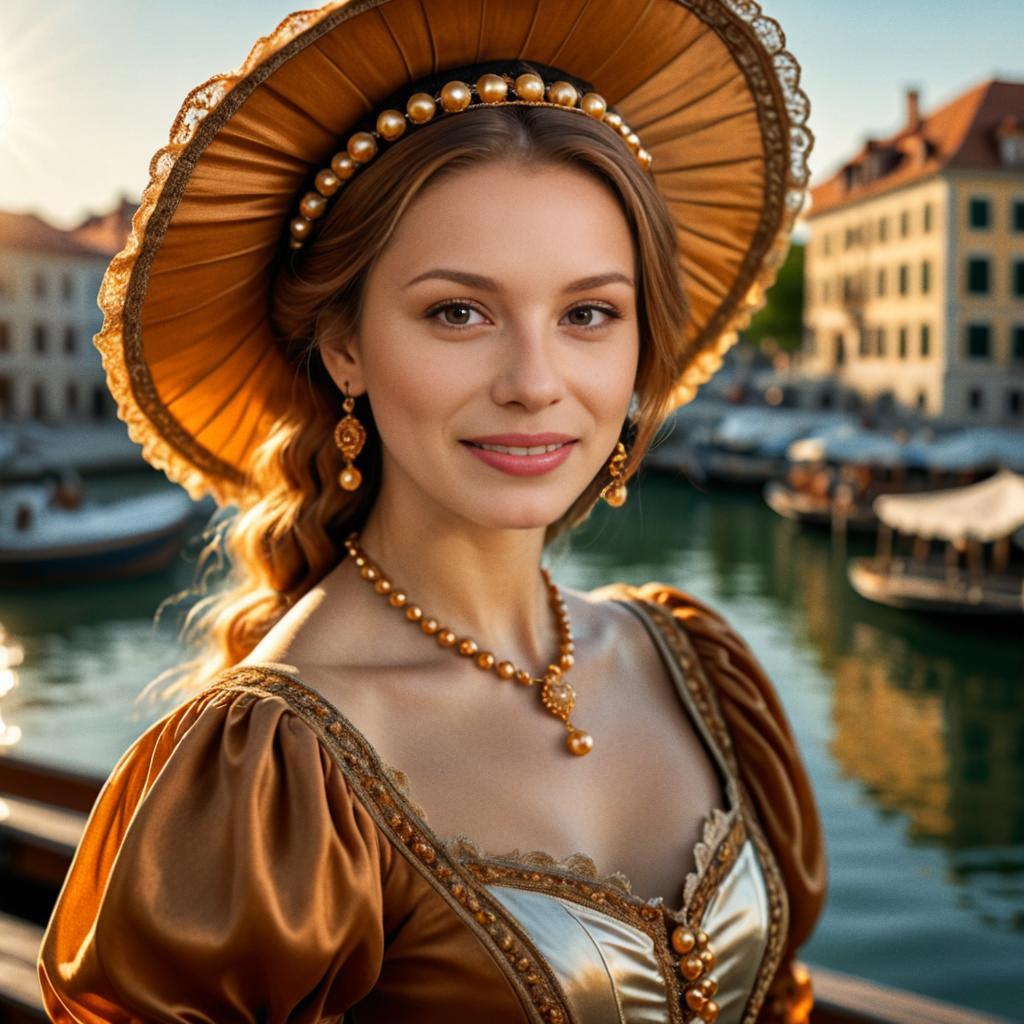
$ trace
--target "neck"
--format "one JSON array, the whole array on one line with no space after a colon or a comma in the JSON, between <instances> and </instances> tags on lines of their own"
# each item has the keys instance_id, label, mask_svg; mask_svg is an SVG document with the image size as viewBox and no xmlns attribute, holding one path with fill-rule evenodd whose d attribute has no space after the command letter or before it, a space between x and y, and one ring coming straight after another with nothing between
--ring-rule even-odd
<instances>
[{"instance_id":1,"label":"neck","mask_svg":"<svg viewBox=\"0 0 1024 1024\"><path fill-rule=\"evenodd\" d=\"M367 557L415 604L459 636L473 638L482 650L490 650L500 659L508 658L530 671L540 673L549 662L557 660L559 637L556 619L540 570L544 528L489 530L454 519L448 510L425 512L422 506L378 500L358 540Z\"/></svg>"}]
</instances>

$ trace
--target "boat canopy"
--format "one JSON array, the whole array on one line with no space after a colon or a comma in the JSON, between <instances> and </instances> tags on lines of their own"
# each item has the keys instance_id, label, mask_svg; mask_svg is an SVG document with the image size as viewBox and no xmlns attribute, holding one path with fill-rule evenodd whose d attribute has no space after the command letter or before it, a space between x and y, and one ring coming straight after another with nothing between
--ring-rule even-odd
<instances>
[{"instance_id":1,"label":"boat canopy","mask_svg":"<svg viewBox=\"0 0 1024 1024\"><path fill-rule=\"evenodd\" d=\"M949 471L980 469L994 469L1002 466L1018 472L1024 472L1024 435L1021 431L995 427L976 427L959 430L945 435L923 447L924 463L928 468Z\"/></svg>"},{"instance_id":2,"label":"boat canopy","mask_svg":"<svg viewBox=\"0 0 1024 1024\"><path fill-rule=\"evenodd\" d=\"M851 418L841 413L830 413L813 410L767 407L747 407L729 412L713 427L712 442L733 449L752 449L763 455L783 457L792 441L812 431L818 432L852 422Z\"/></svg>"},{"instance_id":3,"label":"boat canopy","mask_svg":"<svg viewBox=\"0 0 1024 1024\"><path fill-rule=\"evenodd\" d=\"M893 528L907 534L949 540L975 539L981 541L992 541L1009 535L1024 525L1024 476L1002 467L996 474L981 481L963 487L904 494L883 494L874 499L873 508L881 521Z\"/></svg>"},{"instance_id":4,"label":"boat canopy","mask_svg":"<svg viewBox=\"0 0 1024 1024\"><path fill-rule=\"evenodd\" d=\"M788 460L795 462L810 462L829 461L846 464L895 466L908 464L908 445L884 434L849 424L839 424L814 435L794 441L787 450Z\"/></svg>"}]
</instances>

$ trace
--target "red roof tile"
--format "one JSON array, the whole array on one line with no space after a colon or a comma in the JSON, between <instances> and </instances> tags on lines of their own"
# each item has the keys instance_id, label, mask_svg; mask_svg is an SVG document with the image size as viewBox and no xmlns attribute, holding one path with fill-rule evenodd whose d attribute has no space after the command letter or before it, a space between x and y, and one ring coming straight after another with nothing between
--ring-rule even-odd
<instances>
[{"instance_id":1,"label":"red roof tile","mask_svg":"<svg viewBox=\"0 0 1024 1024\"><path fill-rule=\"evenodd\" d=\"M811 189L812 204L809 219L836 208L881 194L924 178L945 168L993 169L1003 167L998 150L998 135L1012 119L1024 118L1024 83L990 80L966 92L914 125L909 123L886 139L870 141L834 175Z\"/></svg>"}]
</instances>

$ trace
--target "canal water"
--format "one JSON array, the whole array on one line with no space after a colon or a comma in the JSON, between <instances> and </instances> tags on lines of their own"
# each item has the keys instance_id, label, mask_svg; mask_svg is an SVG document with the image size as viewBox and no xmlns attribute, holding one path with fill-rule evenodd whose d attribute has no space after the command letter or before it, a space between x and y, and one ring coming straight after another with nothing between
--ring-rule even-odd
<instances>
[{"instance_id":1,"label":"canal water","mask_svg":"<svg viewBox=\"0 0 1024 1024\"><path fill-rule=\"evenodd\" d=\"M691 592L724 614L749 643L782 695L815 785L828 841L830 892L826 910L803 957L810 962L1020 1020L1024 993L1024 650L1019 629L953 620L932 620L872 605L854 593L844 575L847 557L871 550L862 538L834 539L827 532L798 527L774 515L755 492L701 491L684 480L649 475L618 511L601 506L552 563L557 580L586 589L615 580L638 583L657 579ZM193 541L173 569L141 581L31 593L0 590L0 624L25 653L12 689L0 699L4 734L18 753L105 774L132 740L166 709L139 708L132 702L144 683L182 658L176 632L188 602L165 606L158 623L153 615L166 597L191 586L198 547ZM90 493L102 499L170 486L149 473L95 482Z\"/></svg>"}]
</instances>

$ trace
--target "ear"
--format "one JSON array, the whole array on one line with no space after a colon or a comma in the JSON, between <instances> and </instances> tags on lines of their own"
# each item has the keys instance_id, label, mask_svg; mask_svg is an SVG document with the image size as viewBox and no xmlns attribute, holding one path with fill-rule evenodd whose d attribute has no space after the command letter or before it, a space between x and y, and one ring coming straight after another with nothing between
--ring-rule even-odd
<instances>
[{"instance_id":1,"label":"ear","mask_svg":"<svg viewBox=\"0 0 1024 1024\"><path fill-rule=\"evenodd\" d=\"M319 350L325 367L341 393L345 393L347 387L349 393L354 397L365 393L363 367L358 340L330 326L321 332L319 340Z\"/></svg>"}]
</instances>

